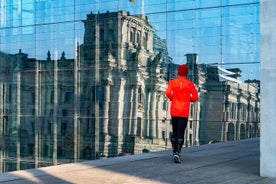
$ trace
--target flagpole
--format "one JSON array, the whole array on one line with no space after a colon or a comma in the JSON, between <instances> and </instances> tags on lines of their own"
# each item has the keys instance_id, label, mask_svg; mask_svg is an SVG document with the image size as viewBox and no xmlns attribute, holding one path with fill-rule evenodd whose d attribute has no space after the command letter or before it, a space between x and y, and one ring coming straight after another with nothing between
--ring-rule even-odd
<instances>
[{"instance_id":1,"label":"flagpole","mask_svg":"<svg viewBox=\"0 0 276 184\"><path fill-rule=\"evenodd\" d=\"M141 11L142 15L145 15L144 8L144 0L141 0L142 12Z\"/></svg>"}]
</instances>

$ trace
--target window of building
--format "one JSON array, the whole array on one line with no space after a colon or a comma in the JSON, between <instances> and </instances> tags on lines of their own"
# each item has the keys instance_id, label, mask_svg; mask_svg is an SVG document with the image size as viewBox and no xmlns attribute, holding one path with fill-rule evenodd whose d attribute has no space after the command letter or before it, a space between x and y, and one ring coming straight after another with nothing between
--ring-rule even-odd
<instances>
[{"instance_id":1,"label":"window of building","mask_svg":"<svg viewBox=\"0 0 276 184\"><path fill-rule=\"evenodd\" d=\"M189 121L189 128L192 129L193 129L193 121Z\"/></svg>"},{"instance_id":2,"label":"window of building","mask_svg":"<svg viewBox=\"0 0 276 184\"><path fill-rule=\"evenodd\" d=\"M192 145L193 145L193 135L191 134L189 134L189 144Z\"/></svg>"},{"instance_id":3,"label":"window of building","mask_svg":"<svg viewBox=\"0 0 276 184\"><path fill-rule=\"evenodd\" d=\"M193 117L194 115L193 116L194 112L194 105L195 104L191 103L190 110L190 116Z\"/></svg>"},{"instance_id":4,"label":"window of building","mask_svg":"<svg viewBox=\"0 0 276 184\"><path fill-rule=\"evenodd\" d=\"M137 119L137 136L141 137L142 136L141 132L142 134L142 120L139 116Z\"/></svg>"},{"instance_id":5,"label":"window of building","mask_svg":"<svg viewBox=\"0 0 276 184\"><path fill-rule=\"evenodd\" d=\"M68 109L62 109L62 116L67 117L68 115Z\"/></svg>"},{"instance_id":6,"label":"window of building","mask_svg":"<svg viewBox=\"0 0 276 184\"><path fill-rule=\"evenodd\" d=\"M48 134L52 134L52 127L53 129L52 124L49 120L48 122Z\"/></svg>"},{"instance_id":7,"label":"window of building","mask_svg":"<svg viewBox=\"0 0 276 184\"><path fill-rule=\"evenodd\" d=\"M137 33L136 39L136 43L139 44L141 43L141 31L138 30Z\"/></svg>"},{"instance_id":8,"label":"window of building","mask_svg":"<svg viewBox=\"0 0 276 184\"><path fill-rule=\"evenodd\" d=\"M105 33L104 29L101 28L100 31L100 41L102 44L105 40Z\"/></svg>"},{"instance_id":9,"label":"window of building","mask_svg":"<svg viewBox=\"0 0 276 184\"><path fill-rule=\"evenodd\" d=\"M65 103L69 103L73 101L74 94L71 92L65 92L65 96L64 101Z\"/></svg>"},{"instance_id":10,"label":"window of building","mask_svg":"<svg viewBox=\"0 0 276 184\"><path fill-rule=\"evenodd\" d=\"M163 130L162 133L162 138L165 142L166 138L166 131Z\"/></svg>"},{"instance_id":11,"label":"window of building","mask_svg":"<svg viewBox=\"0 0 276 184\"><path fill-rule=\"evenodd\" d=\"M31 126L32 134L36 133L35 132L35 122L32 121L31 124Z\"/></svg>"},{"instance_id":12,"label":"window of building","mask_svg":"<svg viewBox=\"0 0 276 184\"><path fill-rule=\"evenodd\" d=\"M63 137L66 133L67 129L67 122L62 122L60 128L60 132L62 136L63 134Z\"/></svg>"},{"instance_id":13,"label":"window of building","mask_svg":"<svg viewBox=\"0 0 276 184\"><path fill-rule=\"evenodd\" d=\"M163 110L167 110L167 103L169 103L165 100L164 102L163 100L162 109Z\"/></svg>"},{"instance_id":14,"label":"window of building","mask_svg":"<svg viewBox=\"0 0 276 184\"><path fill-rule=\"evenodd\" d=\"M130 42L135 43L135 32L134 28L131 28L130 33Z\"/></svg>"},{"instance_id":15,"label":"window of building","mask_svg":"<svg viewBox=\"0 0 276 184\"><path fill-rule=\"evenodd\" d=\"M147 49L147 41L148 37L147 39L148 35L147 32L144 32L143 41L143 45L144 49Z\"/></svg>"},{"instance_id":16,"label":"window of building","mask_svg":"<svg viewBox=\"0 0 276 184\"><path fill-rule=\"evenodd\" d=\"M138 107L139 109L143 107L143 95L141 87L139 87L138 90Z\"/></svg>"},{"instance_id":17,"label":"window of building","mask_svg":"<svg viewBox=\"0 0 276 184\"><path fill-rule=\"evenodd\" d=\"M109 29L109 37L111 42L115 42L116 40L115 41L116 37L114 29Z\"/></svg>"}]
</instances>

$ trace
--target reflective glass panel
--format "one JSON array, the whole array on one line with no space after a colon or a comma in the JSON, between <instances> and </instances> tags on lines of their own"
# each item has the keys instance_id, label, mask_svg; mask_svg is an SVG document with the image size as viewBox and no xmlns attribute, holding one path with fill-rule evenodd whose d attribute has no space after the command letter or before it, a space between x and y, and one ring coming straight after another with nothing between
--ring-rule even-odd
<instances>
[{"instance_id":1,"label":"reflective glass panel","mask_svg":"<svg viewBox=\"0 0 276 184\"><path fill-rule=\"evenodd\" d=\"M260 0L162 0L158 1L134 0L21 0L1 0L0 5L0 166L0 172L5 172L89 160L159 151L171 148L171 144L173 132L172 128L171 103L166 93L169 81L178 78L178 65L187 64L189 71L187 78L194 83L199 95L199 100L190 104L190 109L183 142L184 147L194 146L224 141L247 139L259 136L260 110L260 74L259 70L260 60L260 17Z\"/></svg>"}]
</instances>

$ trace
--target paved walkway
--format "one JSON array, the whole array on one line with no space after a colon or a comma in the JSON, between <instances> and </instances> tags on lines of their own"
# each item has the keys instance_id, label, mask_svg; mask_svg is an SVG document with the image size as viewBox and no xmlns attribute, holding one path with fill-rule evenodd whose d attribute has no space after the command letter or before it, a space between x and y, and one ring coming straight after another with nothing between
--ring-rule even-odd
<instances>
[{"instance_id":1,"label":"paved walkway","mask_svg":"<svg viewBox=\"0 0 276 184\"><path fill-rule=\"evenodd\" d=\"M0 183L11 184L32 184L36 183L55 184L70 184L74 183L95 184L192 184L248 184L276 184L276 178L265 178L259 176L259 138L254 139L213 144L187 148L184 148L182 155L183 163L179 164L175 164L172 160L170 150L153 153L146 153L139 155L135 155L98 160L41 168L0 174Z\"/></svg>"}]
</instances>

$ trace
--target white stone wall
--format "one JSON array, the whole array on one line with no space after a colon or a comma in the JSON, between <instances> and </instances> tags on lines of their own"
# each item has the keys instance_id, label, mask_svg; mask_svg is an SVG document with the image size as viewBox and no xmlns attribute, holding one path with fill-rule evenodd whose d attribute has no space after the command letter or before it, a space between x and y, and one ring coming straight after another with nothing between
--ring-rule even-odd
<instances>
[{"instance_id":1,"label":"white stone wall","mask_svg":"<svg viewBox=\"0 0 276 184\"><path fill-rule=\"evenodd\" d=\"M276 48L276 31L275 33L276 25L276 0L261 0L261 64L261 127L260 150L260 175L266 177L276 177L276 143L275 139L276 125L275 107L276 97L275 89L276 83L276 56L275 52Z\"/></svg>"}]
</instances>

